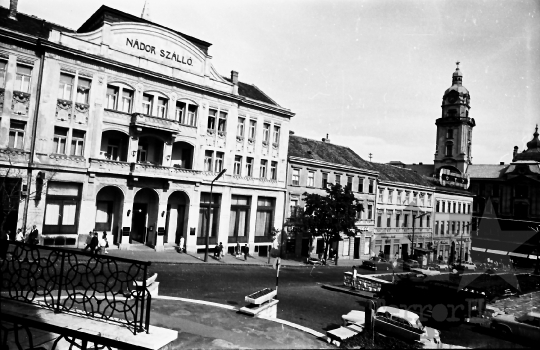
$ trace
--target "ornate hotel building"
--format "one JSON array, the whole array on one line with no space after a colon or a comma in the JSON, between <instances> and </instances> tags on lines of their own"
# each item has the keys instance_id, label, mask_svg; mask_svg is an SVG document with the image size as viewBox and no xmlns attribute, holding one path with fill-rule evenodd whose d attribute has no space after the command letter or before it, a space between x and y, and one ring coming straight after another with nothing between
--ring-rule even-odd
<instances>
[{"instance_id":1,"label":"ornate hotel building","mask_svg":"<svg viewBox=\"0 0 540 350\"><path fill-rule=\"evenodd\" d=\"M11 9L0 8L0 173L18 200L11 210L2 212L6 218L6 230L37 225L42 244L81 248L89 230L106 231L121 248L129 249L142 244L161 250L174 247L184 237L188 251L195 252L204 247L206 232L209 228L211 245L221 242L226 246L238 242L263 251L271 241L274 228L281 229L284 211L289 123L294 114L278 104L255 86L240 82L235 71L225 78L214 69L208 49L212 44L143 19L103 5L76 31L16 11L16 0ZM224 175L213 183L217 174L226 169Z\"/></svg>"}]
</instances>

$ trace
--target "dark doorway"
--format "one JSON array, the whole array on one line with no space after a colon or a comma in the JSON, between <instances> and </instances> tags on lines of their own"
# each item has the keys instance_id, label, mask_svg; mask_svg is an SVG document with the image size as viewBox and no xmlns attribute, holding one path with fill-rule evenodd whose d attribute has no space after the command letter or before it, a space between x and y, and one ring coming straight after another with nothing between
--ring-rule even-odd
<instances>
[{"instance_id":1,"label":"dark doorway","mask_svg":"<svg viewBox=\"0 0 540 350\"><path fill-rule=\"evenodd\" d=\"M359 259L360 257L360 246L361 242L360 237L355 237L354 242L354 259Z\"/></svg>"},{"instance_id":2,"label":"dark doorway","mask_svg":"<svg viewBox=\"0 0 540 350\"><path fill-rule=\"evenodd\" d=\"M131 239L138 242L144 243L146 233L147 213L147 207L148 207L147 203L133 203L133 214L131 235Z\"/></svg>"},{"instance_id":3,"label":"dark doorway","mask_svg":"<svg viewBox=\"0 0 540 350\"><path fill-rule=\"evenodd\" d=\"M388 260L390 256L390 251L391 245L385 245L384 248L384 255L385 259L387 259Z\"/></svg>"},{"instance_id":4,"label":"dark doorway","mask_svg":"<svg viewBox=\"0 0 540 350\"><path fill-rule=\"evenodd\" d=\"M307 238L303 238L302 240L301 255L301 256L305 257L309 256L309 241L311 241Z\"/></svg>"},{"instance_id":5,"label":"dark doorway","mask_svg":"<svg viewBox=\"0 0 540 350\"><path fill-rule=\"evenodd\" d=\"M317 254L322 256L324 253L324 243L323 239L318 239L317 241L316 248L316 252Z\"/></svg>"},{"instance_id":6,"label":"dark doorway","mask_svg":"<svg viewBox=\"0 0 540 350\"><path fill-rule=\"evenodd\" d=\"M258 255L261 257L266 257L268 253L268 246L259 246L259 247L258 251L259 249Z\"/></svg>"},{"instance_id":7,"label":"dark doorway","mask_svg":"<svg viewBox=\"0 0 540 350\"><path fill-rule=\"evenodd\" d=\"M402 254L401 258L404 260L407 260L408 258L408 244L402 244L402 250L401 248Z\"/></svg>"}]
</instances>

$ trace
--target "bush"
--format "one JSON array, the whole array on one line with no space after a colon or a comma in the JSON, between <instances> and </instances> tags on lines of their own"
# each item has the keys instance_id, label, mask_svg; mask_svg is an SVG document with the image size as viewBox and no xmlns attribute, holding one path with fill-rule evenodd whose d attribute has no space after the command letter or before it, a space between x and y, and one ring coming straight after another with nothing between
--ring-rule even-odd
<instances>
[{"instance_id":1,"label":"bush","mask_svg":"<svg viewBox=\"0 0 540 350\"><path fill-rule=\"evenodd\" d=\"M360 349L358 348L367 349L421 349L423 348L421 344L415 344L407 343L396 338L383 336L377 333L375 333L374 345L371 345L371 341L367 335L367 332L363 332L356 335L341 342L340 348L345 349Z\"/></svg>"}]
</instances>

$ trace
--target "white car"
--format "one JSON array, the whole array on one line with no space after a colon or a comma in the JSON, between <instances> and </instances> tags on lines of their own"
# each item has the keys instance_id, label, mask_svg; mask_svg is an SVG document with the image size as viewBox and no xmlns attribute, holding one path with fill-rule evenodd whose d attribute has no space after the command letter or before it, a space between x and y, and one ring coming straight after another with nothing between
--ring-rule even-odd
<instances>
[{"instance_id":1,"label":"white car","mask_svg":"<svg viewBox=\"0 0 540 350\"><path fill-rule=\"evenodd\" d=\"M439 275L442 273L434 267L430 266L429 266L425 268L412 268L410 271L414 273L419 273L428 276L432 276Z\"/></svg>"},{"instance_id":2,"label":"white car","mask_svg":"<svg viewBox=\"0 0 540 350\"><path fill-rule=\"evenodd\" d=\"M457 263L453 265L453 268L457 270L470 270L475 271L477 267L476 266L474 263L468 262L463 262L461 263Z\"/></svg>"}]
</instances>

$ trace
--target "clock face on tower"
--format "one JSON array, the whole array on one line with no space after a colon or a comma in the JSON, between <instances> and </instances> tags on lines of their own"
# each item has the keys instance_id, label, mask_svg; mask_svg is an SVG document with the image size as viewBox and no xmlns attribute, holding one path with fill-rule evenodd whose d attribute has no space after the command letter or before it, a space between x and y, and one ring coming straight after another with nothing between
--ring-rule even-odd
<instances>
[{"instance_id":1,"label":"clock face on tower","mask_svg":"<svg viewBox=\"0 0 540 350\"><path fill-rule=\"evenodd\" d=\"M459 93L456 91L452 91L448 94L447 99L449 103L455 103L459 98Z\"/></svg>"}]
</instances>

